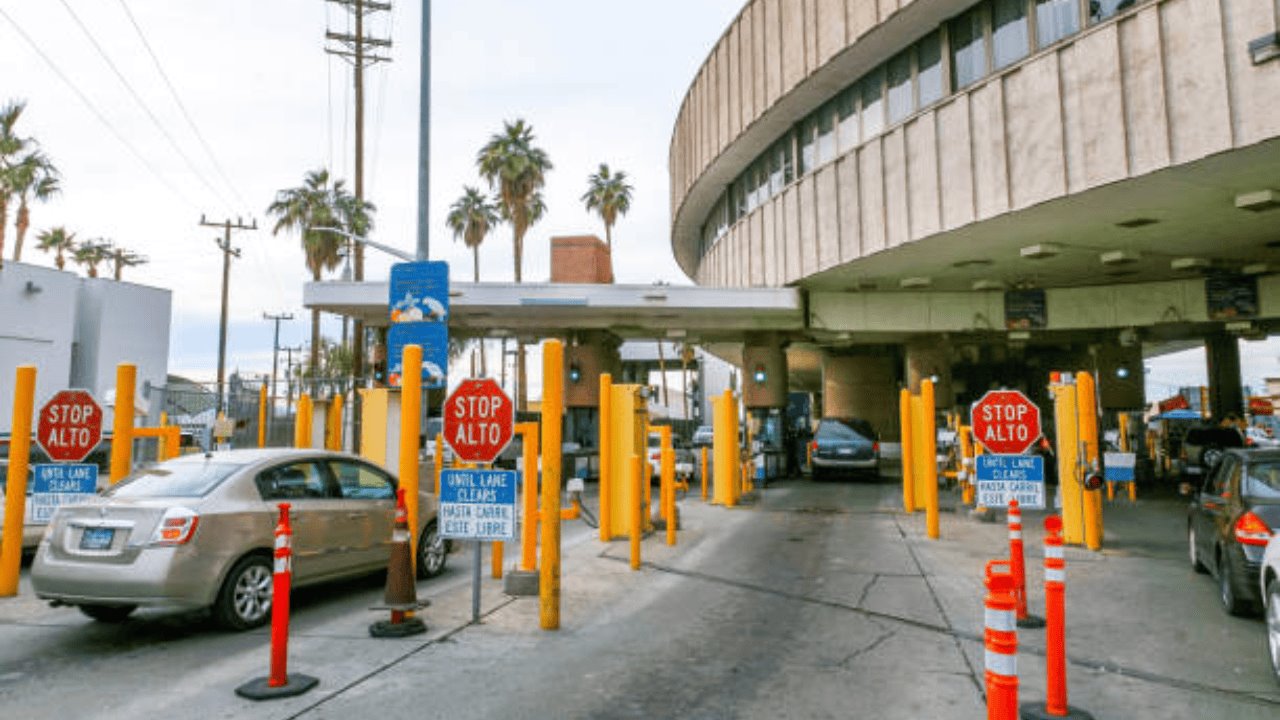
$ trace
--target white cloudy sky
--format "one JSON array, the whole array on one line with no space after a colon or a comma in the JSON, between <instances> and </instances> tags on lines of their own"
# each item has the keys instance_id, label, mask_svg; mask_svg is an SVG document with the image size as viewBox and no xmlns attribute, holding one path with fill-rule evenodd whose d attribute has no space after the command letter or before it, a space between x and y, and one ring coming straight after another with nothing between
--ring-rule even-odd
<instances>
[{"instance_id":1,"label":"white cloudy sky","mask_svg":"<svg viewBox=\"0 0 1280 720\"><path fill-rule=\"evenodd\" d=\"M343 61L323 53L325 29L347 31L349 18L339 5L321 0L3 0L0 18L0 102L21 98L29 104L18 132L35 136L63 172L64 194L33 210L33 231L63 224L83 238L103 236L149 257L149 265L128 270L126 278L174 290L171 371L210 379L216 365L220 261L212 229L197 226L200 216L254 218L267 227L264 210L278 188L299 184L305 171L326 166L347 179L353 170L350 70ZM475 184L474 153L506 119L526 118L555 164L546 188L550 215L527 238L525 278L546 278L550 235L601 230L579 201L587 176L603 160L630 173L636 190L632 213L616 227L616 275L621 282L687 281L670 257L666 160L671 126L684 92L705 55L741 6L742 0L650 0L634 3L581 0L460 0L435 3L433 17L432 258L452 261L454 277L470 279L471 257L442 227L446 208L466 184ZM373 16L371 33L393 38L392 63L376 65L367 75L367 194L378 206L376 240L412 251L415 241L420 2L399 1L390 15ZM307 339L300 290L305 277L297 239L262 230L234 237L244 255L233 265L228 364L252 373L270 370L271 336L263 311L291 311L299 318L282 329L282 344L297 346ZM1149 394L1204 381L1203 352L1191 352L1149 361ZM1280 346L1270 342L1244 344L1246 384L1280 373ZM511 279L510 230L501 227L481 251L484 279ZM193 133L148 55L125 10L132 13L216 159L216 166ZM391 259L371 252L367 276L383 277ZM140 105L95 47L96 42L142 100ZM29 239L24 260L50 265ZM27 43L24 34L57 66L57 72Z\"/></svg>"}]
</instances>

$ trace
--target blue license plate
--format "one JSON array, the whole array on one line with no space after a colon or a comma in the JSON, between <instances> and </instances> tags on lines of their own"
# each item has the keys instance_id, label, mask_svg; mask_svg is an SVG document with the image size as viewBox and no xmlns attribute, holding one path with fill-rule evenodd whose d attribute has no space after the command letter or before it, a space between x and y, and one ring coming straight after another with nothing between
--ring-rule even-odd
<instances>
[{"instance_id":1,"label":"blue license plate","mask_svg":"<svg viewBox=\"0 0 1280 720\"><path fill-rule=\"evenodd\" d=\"M114 535L114 528L84 528L80 543L80 549L87 550L104 550L109 549L112 543Z\"/></svg>"}]
</instances>

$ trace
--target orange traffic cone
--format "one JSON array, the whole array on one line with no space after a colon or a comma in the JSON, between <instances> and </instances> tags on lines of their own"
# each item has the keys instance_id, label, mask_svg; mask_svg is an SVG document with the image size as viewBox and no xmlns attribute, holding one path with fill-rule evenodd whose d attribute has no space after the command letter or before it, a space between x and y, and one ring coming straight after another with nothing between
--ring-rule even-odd
<instances>
[{"instance_id":1,"label":"orange traffic cone","mask_svg":"<svg viewBox=\"0 0 1280 720\"><path fill-rule=\"evenodd\" d=\"M384 605L374 608L391 611L390 621L378 621L370 626L369 631L373 637L403 637L426 632L427 627L421 619L413 616L412 612L426 605L417 601L410 543L411 537L408 526L408 515L402 488L397 493L397 502L392 545L384 596Z\"/></svg>"}]
</instances>

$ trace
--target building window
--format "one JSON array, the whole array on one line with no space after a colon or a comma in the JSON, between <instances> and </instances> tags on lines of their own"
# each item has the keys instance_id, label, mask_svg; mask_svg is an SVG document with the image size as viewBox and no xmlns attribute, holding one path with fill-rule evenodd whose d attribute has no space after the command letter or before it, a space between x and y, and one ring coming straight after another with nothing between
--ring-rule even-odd
<instances>
[{"instance_id":1,"label":"building window","mask_svg":"<svg viewBox=\"0 0 1280 720\"><path fill-rule=\"evenodd\" d=\"M836 115L836 108L834 103L829 103L817 112L817 164L821 165L834 160L837 154Z\"/></svg>"},{"instance_id":2,"label":"building window","mask_svg":"<svg viewBox=\"0 0 1280 720\"><path fill-rule=\"evenodd\" d=\"M863 78L859 85L861 101L862 138L864 142L880 134L885 124L884 114L883 91L884 73L882 68L877 68Z\"/></svg>"},{"instance_id":3,"label":"building window","mask_svg":"<svg viewBox=\"0 0 1280 720\"><path fill-rule=\"evenodd\" d=\"M765 204L771 196L770 179L767 156L762 156L757 162L755 167L756 179L757 206Z\"/></svg>"},{"instance_id":4,"label":"building window","mask_svg":"<svg viewBox=\"0 0 1280 720\"><path fill-rule=\"evenodd\" d=\"M993 59L995 69L1004 68L1025 57L1029 51L1028 21L1025 0L994 0L993 6L992 31Z\"/></svg>"},{"instance_id":5,"label":"building window","mask_svg":"<svg viewBox=\"0 0 1280 720\"><path fill-rule=\"evenodd\" d=\"M914 95L911 76L911 58L909 52L904 52L893 58L887 63L888 109L888 123L895 123L910 115L914 108Z\"/></svg>"},{"instance_id":6,"label":"building window","mask_svg":"<svg viewBox=\"0 0 1280 720\"><path fill-rule=\"evenodd\" d=\"M799 130L800 161L799 174L803 175L813 170L817 165L816 148L816 117L811 115L801 122Z\"/></svg>"},{"instance_id":7,"label":"building window","mask_svg":"<svg viewBox=\"0 0 1280 720\"><path fill-rule=\"evenodd\" d=\"M1090 23L1092 24L1100 22L1118 13L1131 7L1136 4L1136 0L1089 0L1089 9Z\"/></svg>"},{"instance_id":8,"label":"building window","mask_svg":"<svg viewBox=\"0 0 1280 720\"><path fill-rule=\"evenodd\" d=\"M1036 14L1037 42L1039 48L1043 48L1079 31L1079 7L1078 0L1036 0Z\"/></svg>"},{"instance_id":9,"label":"building window","mask_svg":"<svg viewBox=\"0 0 1280 720\"><path fill-rule=\"evenodd\" d=\"M919 105L922 109L942 98L944 90L941 58L942 48L940 32L934 32L921 40L916 46L917 58L917 82L919 98Z\"/></svg>"},{"instance_id":10,"label":"building window","mask_svg":"<svg viewBox=\"0 0 1280 720\"><path fill-rule=\"evenodd\" d=\"M839 152L842 154L856 147L860 143L857 106L856 85L842 91L837 99L838 142L839 146Z\"/></svg>"},{"instance_id":11,"label":"building window","mask_svg":"<svg viewBox=\"0 0 1280 720\"><path fill-rule=\"evenodd\" d=\"M747 199L743 180L740 179L731 185L731 215L729 219L730 226L747 213Z\"/></svg>"},{"instance_id":12,"label":"building window","mask_svg":"<svg viewBox=\"0 0 1280 720\"><path fill-rule=\"evenodd\" d=\"M987 60L986 39L984 34L983 7L979 6L949 22L949 35L951 50L952 77L957 90L972 84L987 74Z\"/></svg>"}]
</instances>

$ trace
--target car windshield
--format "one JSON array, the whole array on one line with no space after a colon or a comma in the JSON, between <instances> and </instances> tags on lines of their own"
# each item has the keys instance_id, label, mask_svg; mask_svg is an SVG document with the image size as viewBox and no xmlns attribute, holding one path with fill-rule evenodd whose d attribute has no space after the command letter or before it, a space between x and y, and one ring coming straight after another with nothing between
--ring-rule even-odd
<instances>
[{"instance_id":1,"label":"car windshield","mask_svg":"<svg viewBox=\"0 0 1280 720\"><path fill-rule=\"evenodd\" d=\"M238 464L187 460L156 465L136 472L105 494L110 497L133 498L166 497L201 497L207 494L243 465Z\"/></svg>"},{"instance_id":2,"label":"car windshield","mask_svg":"<svg viewBox=\"0 0 1280 720\"><path fill-rule=\"evenodd\" d=\"M1248 484L1245 495L1257 498L1280 499L1280 461L1256 463L1249 464L1247 472Z\"/></svg>"},{"instance_id":3,"label":"car windshield","mask_svg":"<svg viewBox=\"0 0 1280 720\"><path fill-rule=\"evenodd\" d=\"M850 421L830 419L823 419L819 425L815 437L819 439L840 440L868 440L872 434L869 427L865 427L865 423L857 421Z\"/></svg>"}]
</instances>

